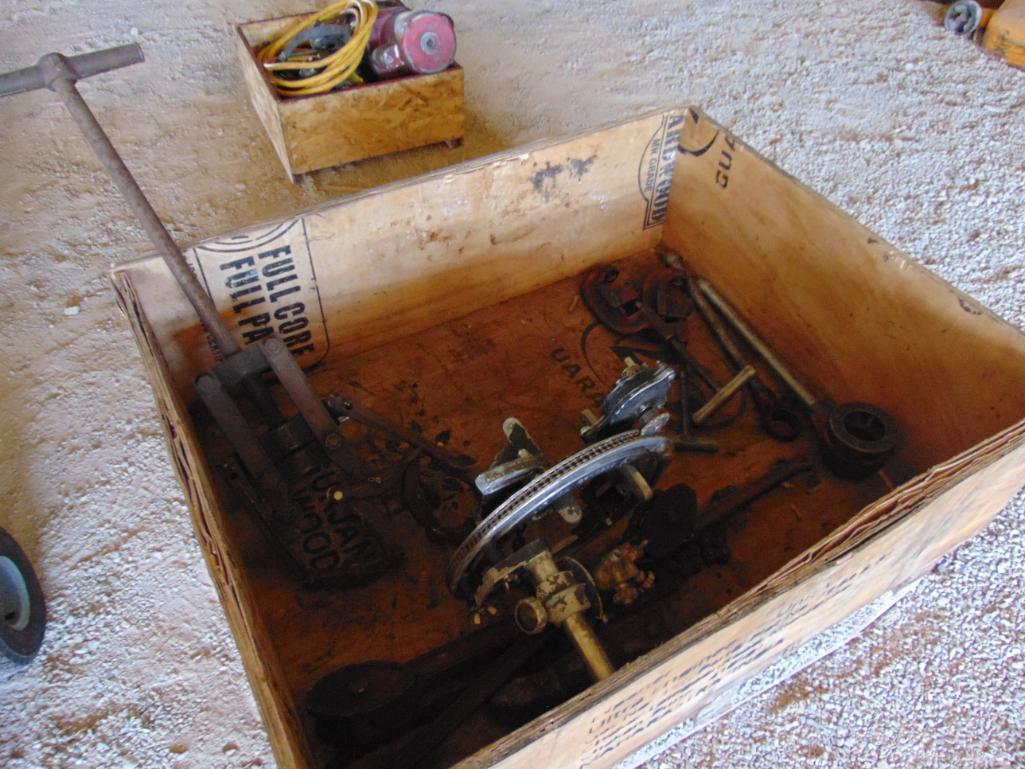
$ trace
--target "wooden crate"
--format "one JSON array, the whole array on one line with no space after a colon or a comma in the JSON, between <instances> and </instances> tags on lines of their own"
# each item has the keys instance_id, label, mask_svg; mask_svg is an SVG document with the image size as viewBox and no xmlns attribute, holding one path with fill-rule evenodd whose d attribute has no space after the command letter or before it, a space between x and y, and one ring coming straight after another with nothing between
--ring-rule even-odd
<instances>
[{"instance_id":1,"label":"wooden crate","mask_svg":"<svg viewBox=\"0 0 1025 769\"><path fill-rule=\"evenodd\" d=\"M710 278L815 389L836 399L872 401L896 416L904 441L884 472L858 483L834 479L817 464L818 485L795 484L766 497L726 527L733 562L686 580L666 615L672 625L664 643L543 716L509 732L478 715L427 766L490 767L608 767L681 722L695 728L739 702L747 682L783 654L927 570L933 562L981 529L1025 481L1025 336L786 174L697 110L674 108L559 141L534 144L330 203L295 217L199 244L186 253L230 324L244 334L262 312L281 336L291 338L318 391L358 387L366 403L402 421L417 419L427 431L450 429L454 445L486 463L501 444L500 420L515 413L556 458L580 447L575 412L592 405L620 370L624 343L598 330L576 297L579 273L596 264L649 265L659 243L683 253L697 272ZM426 541L420 528L399 515L397 539L411 556L399 571L360 589L302 590L260 531L211 469L220 451L190 384L214 359L205 335L159 258L150 258L115 269L113 283L137 336L200 543L230 623L280 767L322 767L327 757L301 704L311 682L338 665L370 659L408 660L473 628L466 605L448 595L441 577L450 548ZM750 417L722 435L719 456L684 455L669 470L707 499L715 489L764 469L779 457L811 449L811 442L782 445L759 435ZM271 263L288 295L263 282L241 298L234 273ZM695 330L691 350L711 365L719 359L714 347Z\"/></svg>"},{"instance_id":2,"label":"wooden crate","mask_svg":"<svg viewBox=\"0 0 1025 769\"><path fill-rule=\"evenodd\" d=\"M307 172L431 144L458 141L463 138L464 124L463 69L457 64L438 74L408 76L317 95L283 99L272 86L254 52L271 40L300 16L289 16L243 24L236 27L237 47L250 100L278 156L292 180Z\"/></svg>"}]
</instances>

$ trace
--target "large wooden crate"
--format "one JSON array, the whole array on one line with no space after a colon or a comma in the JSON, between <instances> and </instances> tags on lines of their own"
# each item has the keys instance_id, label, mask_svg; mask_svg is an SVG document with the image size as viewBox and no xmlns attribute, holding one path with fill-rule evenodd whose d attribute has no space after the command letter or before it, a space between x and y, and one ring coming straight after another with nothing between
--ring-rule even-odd
<instances>
[{"instance_id":1,"label":"large wooden crate","mask_svg":"<svg viewBox=\"0 0 1025 769\"><path fill-rule=\"evenodd\" d=\"M366 402L400 420L419 419L428 430L449 427L458 446L486 463L499 446L501 420L514 413L556 458L580 447L574 413L591 406L622 365L577 300L578 275L591 265L649 263L659 244L678 251L715 283L814 388L838 400L869 400L895 415L904 437L896 456L883 473L853 484L822 473L816 487L797 486L769 495L728 527L732 563L707 570L686 583L671 614L680 632L609 678L509 734L478 721L430 764L462 767L607 767L681 722L699 724L736 702L739 687L789 650L903 584L983 527L1008 501L1025 479L1025 336L761 157L696 109L663 111L560 141L534 144L337 201L286 220L200 244L187 252L229 323L241 333L252 328L253 313L286 306L265 283L241 301L225 285L235 269L274 260L276 277L300 289L287 295L288 311L270 315L280 336L289 337L320 392L357 382ZM322 766L325 755L301 706L309 684L338 665L369 659L407 660L473 628L466 606L448 595L442 581L447 547L426 544L410 524L403 542L418 554L400 573L355 590L304 591L212 471L208 422L195 405L192 379L214 361L203 331L160 260L152 257L114 270L113 283L134 327L199 539L243 659L280 767ZM673 463L677 477L693 485L701 497L810 445L785 447L738 426L721 438L724 450L717 457L692 455ZM691 344L699 359L718 356L696 333Z\"/></svg>"},{"instance_id":2,"label":"large wooden crate","mask_svg":"<svg viewBox=\"0 0 1025 769\"><path fill-rule=\"evenodd\" d=\"M302 174L377 156L443 142L452 143L462 140L464 128L464 82L462 69L457 63L437 74L407 76L310 96L283 98L271 84L255 53L301 16L287 16L242 24L236 27L238 56L251 103L289 177L294 181Z\"/></svg>"}]
</instances>

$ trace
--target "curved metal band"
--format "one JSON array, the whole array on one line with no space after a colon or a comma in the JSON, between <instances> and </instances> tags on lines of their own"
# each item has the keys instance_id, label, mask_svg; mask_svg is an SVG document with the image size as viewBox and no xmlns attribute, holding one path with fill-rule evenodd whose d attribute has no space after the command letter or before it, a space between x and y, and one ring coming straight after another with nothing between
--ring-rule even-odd
<instances>
[{"instance_id":1,"label":"curved metal band","mask_svg":"<svg viewBox=\"0 0 1025 769\"><path fill-rule=\"evenodd\" d=\"M533 479L499 506L479 524L457 549L450 560L447 571L447 581L451 590L455 591L469 567L489 542L505 534L562 496L599 475L636 460L641 456L654 453L669 454L672 449L672 440L660 435L645 436L636 430L615 435L576 452Z\"/></svg>"}]
</instances>

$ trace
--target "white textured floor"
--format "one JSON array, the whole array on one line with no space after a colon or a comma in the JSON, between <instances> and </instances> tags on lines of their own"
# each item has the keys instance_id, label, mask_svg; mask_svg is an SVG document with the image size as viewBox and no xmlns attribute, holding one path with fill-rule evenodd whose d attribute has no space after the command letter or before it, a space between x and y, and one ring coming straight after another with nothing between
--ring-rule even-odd
<instances>
[{"instance_id":1,"label":"white textured floor","mask_svg":"<svg viewBox=\"0 0 1025 769\"><path fill-rule=\"evenodd\" d=\"M541 137L579 130L665 104L696 103L785 168L1016 324L1025 316L1025 77L938 27L939 7L915 0L812 2L436 2L456 18L467 81L468 136L461 151L427 150L315 175L296 188L285 181L244 97L231 45L231 23L306 9L311 0L186 0L180 3L83 0L4 0L0 5L0 70L27 65L48 49L81 52L132 41L143 44L148 63L89 82L82 89L175 235L183 242L213 236L345 193ZM33 556L49 598L51 617L45 648L35 664L0 686L0 767L270 767L273 761L229 633L194 541L136 351L104 276L110 264L144 254L147 245L53 94L35 93L0 102L0 437L0 520ZM667 749L647 766L1025 767L1025 507L1021 497L982 534L951 557L861 637L682 744Z\"/></svg>"}]
</instances>

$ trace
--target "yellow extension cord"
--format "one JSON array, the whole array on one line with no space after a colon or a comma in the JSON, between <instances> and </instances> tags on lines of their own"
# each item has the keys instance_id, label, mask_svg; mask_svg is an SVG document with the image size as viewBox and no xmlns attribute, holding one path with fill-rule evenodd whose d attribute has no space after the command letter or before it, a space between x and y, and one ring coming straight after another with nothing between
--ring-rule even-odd
<instances>
[{"instance_id":1,"label":"yellow extension cord","mask_svg":"<svg viewBox=\"0 0 1025 769\"><path fill-rule=\"evenodd\" d=\"M287 96L301 96L325 93L350 80L362 82L356 72L364 55L378 11L376 2L372 0L341 0L330 5L323 10L301 19L259 51L258 59L269 72L271 81L280 94ZM277 57L295 35L319 23L346 17L353 19L353 35L349 42L328 56L312 61L277 61ZM276 76L275 72L300 70L317 68L317 73L307 77L288 79Z\"/></svg>"}]
</instances>

